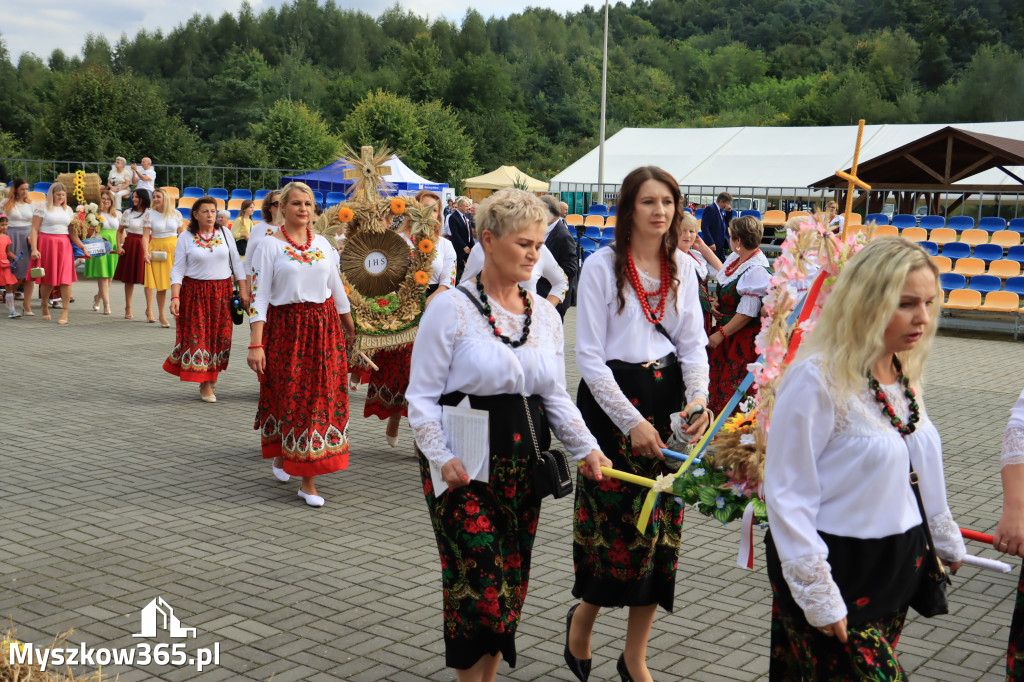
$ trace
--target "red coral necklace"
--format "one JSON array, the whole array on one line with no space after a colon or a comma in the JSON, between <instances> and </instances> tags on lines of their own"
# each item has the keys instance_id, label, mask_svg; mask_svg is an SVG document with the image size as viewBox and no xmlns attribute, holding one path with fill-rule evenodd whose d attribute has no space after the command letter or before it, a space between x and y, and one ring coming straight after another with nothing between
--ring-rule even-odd
<instances>
[{"instance_id":1,"label":"red coral necklace","mask_svg":"<svg viewBox=\"0 0 1024 682\"><path fill-rule=\"evenodd\" d=\"M638 298L646 319L655 325L660 323L664 316L666 301L670 283L670 279L665 255L663 250L660 254L661 282L658 290L651 292L646 291L643 286L631 252L627 250L627 260L626 275ZM660 297L656 308L652 311L648 298L656 296Z\"/></svg>"},{"instance_id":2,"label":"red coral necklace","mask_svg":"<svg viewBox=\"0 0 1024 682\"><path fill-rule=\"evenodd\" d=\"M288 234L286 229L282 226L280 230L288 243L296 249L300 251L304 251L310 248L313 240L313 234L311 230L308 226L305 228L307 237L305 245L301 246L296 242L292 240Z\"/></svg>"},{"instance_id":3,"label":"red coral necklace","mask_svg":"<svg viewBox=\"0 0 1024 682\"><path fill-rule=\"evenodd\" d=\"M749 260L757 254L760 250L755 250L747 256L742 259L738 258L731 264L725 268L724 273L727 277L732 276L742 264Z\"/></svg>"}]
</instances>

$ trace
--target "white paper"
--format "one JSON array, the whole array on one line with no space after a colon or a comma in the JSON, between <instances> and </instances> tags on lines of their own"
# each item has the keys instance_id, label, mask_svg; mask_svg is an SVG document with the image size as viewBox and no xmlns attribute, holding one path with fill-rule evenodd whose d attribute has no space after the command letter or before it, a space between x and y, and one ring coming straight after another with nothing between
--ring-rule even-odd
<instances>
[{"instance_id":1,"label":"white paper","mask_svg":"<svg viewBox=\"0 0 1024 682\"><path fill-rule=\"evenodd\" d=\"M453 455L460 460L468 476L473 480L489 483L489 413L484 410L477 410L466 407L442 406L441 425L446 437L446 445ZM430 468L435 495L439 497L449 489L444 480L439 466L431 463ZM464 399L460 405L468 405L468 400Z\"/></svg>"}]
</instances>

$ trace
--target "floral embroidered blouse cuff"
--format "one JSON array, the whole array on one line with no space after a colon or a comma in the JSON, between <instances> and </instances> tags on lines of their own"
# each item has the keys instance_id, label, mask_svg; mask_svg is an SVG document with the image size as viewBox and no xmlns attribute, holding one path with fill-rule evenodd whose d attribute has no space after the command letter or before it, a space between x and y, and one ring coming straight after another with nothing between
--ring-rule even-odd
<instances>
[{"instance_id":1,"label":"floral embroidered blouse cuff","mask_svg":"<svg viewBox=\"0 0 1024 682\"><path fill-rule=\"evenodd\" d=\"M447 442L440 422L434 421L426 421L412 426L416 443L420 450L431 463L441 467L455 457L447 446Z\"/></svg>"},{"instance_id":2,"label":"floral embroidered blouse cuff","mask_svg":"<svg viewBox=\"0 0 1024 682\"><path fill-rule=\"evenodd\" d=\"M967 553L965 544L958 525L952 517L951 512L947 510L930 518L929 525L937 553L945 562L955 562L962 561Z\"/></svg>"},{"instance_id":3,"label":"floral embroidered blouse cuff","mask_svg":"<svg viewBox=\"0 0 1024 682\"><path fill-rule=\"evenodd\" d=\"M611 373L592 382L588 382L588 386L597 403L622 433L628 435L629 431L634 428L645 420L642 414L630 402L622 392Z\"/></svg>"},{"instance_id":4,"label":"floral embroidered blouse cuff","mask_svg":"<svg viewBox=\"0 0 1024 682\"><path fill-rule=\"evenodd\" d=\"M782 562L781 566L785 580L796 603L803 611L808 622L815 627L823 627L839 621L847 615L847 610L839 590L831 576L831 570L825 554L816 554Z\"/></svg>"},{"instance_id":5,"label":"floral embroidered blouse cuff","mask_svg":"<svg viewBox=\"0 0 1024 682\"><path fill-rule=\"evenodd\" d=\"M1011 424L1005 429L1002 450L1001 467L1024 464L1024 427L1016 426Z\"/></svg>"},{"instance_id":6,"label":"floral embroidered blouse cuff","mask_svg":"<svg viewBox=\"0 0 1024 682\"><path fill-rule=\"evenodd\" d=\"M707 364L691 367L684 367L682 372L684 381L686 402L688 403L699 397L703 397L706 401L709 396L709 368Z\"/></svg>"}]
</instances>

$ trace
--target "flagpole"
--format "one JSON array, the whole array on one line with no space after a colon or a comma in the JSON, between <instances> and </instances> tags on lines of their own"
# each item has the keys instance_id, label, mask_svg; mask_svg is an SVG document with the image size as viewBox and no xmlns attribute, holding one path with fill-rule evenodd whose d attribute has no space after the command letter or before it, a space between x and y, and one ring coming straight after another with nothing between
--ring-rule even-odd
<instances>
[{"instance_id":1,"label":"flagpole","mask_svg":"<svg viewBox=\"0 0 1024 682\"><path fill-rule=\"evenodd\" d=\"M600 123L598 184L599 184L597 203L604 204L604 163L607 84L608 44L609 0L606 0L605 5L603 57L602 72L601 104Z\"/></svg>"}]
</instances>

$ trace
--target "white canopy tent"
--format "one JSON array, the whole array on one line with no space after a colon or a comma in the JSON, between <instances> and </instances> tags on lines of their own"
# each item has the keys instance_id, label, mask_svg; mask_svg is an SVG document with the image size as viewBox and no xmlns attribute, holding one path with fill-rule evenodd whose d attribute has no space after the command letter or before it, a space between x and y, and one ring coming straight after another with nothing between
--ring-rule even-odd
<instances>
[{"instance_id":1,"label":"white canopy tent","mask_svg":"<svg viewBox=\"0 0 1024 682\"><path fill-rule=\"evenodd\" d=\"M662 129L624 128L605 142L605 189L615 191L629 172L642 164L660 166L672 174L682 186L769 188L801 188L851 166L858 129L856 125L825 127L757 127ZM860 158L862 162L900 147L948 125L970 131L1024 140L1024 121L982 123L865 125ZM550 180L552 192L597 190L599 149L595 148ZM958 184L1006 185L1009 191L1019 188L1019 184L1000 170L993 169L962 180ZM1024 177L1024 168L1012 167L1009 171Z\"/></svg>"}]
</instances>

